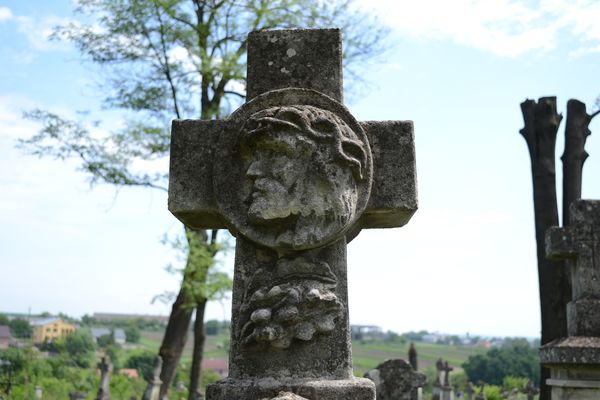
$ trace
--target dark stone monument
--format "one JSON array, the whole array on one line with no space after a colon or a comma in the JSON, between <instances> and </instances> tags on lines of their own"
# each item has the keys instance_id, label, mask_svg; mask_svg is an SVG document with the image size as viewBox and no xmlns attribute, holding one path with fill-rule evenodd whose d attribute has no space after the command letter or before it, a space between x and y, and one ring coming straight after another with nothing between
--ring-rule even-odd
<instances>
[{"instance_id":1,"label":"dark stone monument","mask_svg":"<svg viewBox=\"0 0 600 400\"><path fill-rule=\"evenodd\" d=\"M408 354L409 360L409 362L414 371L418 371L418 362L417 351L415 346L413 342L411 342L410 345Z\"/></svg>"},{"instance_id":2,"label":"dark stone monument","mask_svg":"<svg viewBox=\"0 0 600 400\"><path fill-rule=\"evenodd\" d=\"M208 400L243 400L273 398L284 391L312 400L374 400L374 383L352 374L347 291L346 245L361 229L398 227L407 223L417 208L415 161L412 123L408 121L358 122L342 104L341 55L341 37L339 29L319 30L284 30L252 32L248 39L248 65L247 102L226 120L175 120L172 129L169 199L169 210L187 226L200 229L228 228L237 238L233 290L229 378L207 387Z\"/></svg>"},{"instance_id":3,"label":"dark stone monument","mask_svg":"<svg viewBox=\"0 0 600 400\"><path fill-rule=\"evenodd\" d=\"M160 400L160 390L162 383L160 376L161 371L162 367L162 359L160 356L156 356L153 369L153 374L151 379L148 384L143 396L143 400Z\"/></svg>"},{"instance_id":4,"label":"dark stone monument","mask_svg":"<svg viewBox=\"0 0 600 400\"><path fill-rule=\"evenodd\" d=\"M102 357L101 361L98 365L101 374L100 383L99 389L97 393L96 400L111 400L110 389L110 374L112 373L113 367L109 356L106 355Z\"/></svg>"},{"instance_id":5,"label":"dark stone monument","mask_svg":"<svg viewBox=\"0 0 600 400\"><path fill-rule=\"evenodd\" d=\"M529 380L526 385L521 391L521 392L527 396L527 400L534 400L534 398L539 392L538 388L536 388L531 380ZM559 397L560 400L563 397Z\"/></svg>"},{"instance_id":6,"label":"dark stone monument","mask_svg":"<svg viewBox=\"0 0 600 400\"><path fill-rule=\"evenodd\" d=\"M473 400L473 395L475 391L474 390L472 382L468 381L465 389L465 393L467 396L467 400Z\"/></svg>"},{"instance_id":7,"label":"dark stone monument","mask_svg":"<svg viewBox=\"0 0 600 400\"><path fill-rule=\"evenodd\" d=\"M562 228L555 227L548 230L546 237L546 249L548 257L567 259L566 265L571 274L572 300L567 306L568 337L551 342L543 346L540 351L541 364L551 369L547 384L552 387L552 399L562 399L583 400L600 398L600 200L577 200L571 204L569 226Z\"/></svg>"},{"instance_id":8,"label":"dark stone monument","mask_svg":"<svg viewBox=\"0 0 600 400\"><path fill-rule=\"evenodd\" d=\"M368 371L364 376L374 382L376 387L376 396L377 400L419 400L419 389L425 385L427 376L414 370L409 363L401 359L394 359L388 360L378 365L376 369Z\"/></svg>"}]
</instances>

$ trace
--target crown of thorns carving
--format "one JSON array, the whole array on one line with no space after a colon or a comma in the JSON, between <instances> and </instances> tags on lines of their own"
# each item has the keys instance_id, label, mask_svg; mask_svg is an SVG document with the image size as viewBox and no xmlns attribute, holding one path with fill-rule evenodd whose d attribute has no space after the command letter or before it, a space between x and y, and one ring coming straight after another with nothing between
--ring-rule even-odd
<instances>
[{"instance_id":1,"label":"crown of thorns carving","mask_svg":"<svg viewBox=\"0 0 600 400\"><path fill-rule=\"evenodd\" d=\"M243 130L247 136L251 137L261 134L268 134L277 129L283 132L298 132L308 139L318 142L332 143L333 156L350 167L356 180L364 180L363 172L367 161L367 154L363 143L343 119L331 112L311 106L304 105L302 106L286 106L269 108L253 114L246 123Z\"/></svg>"}]
</instances>

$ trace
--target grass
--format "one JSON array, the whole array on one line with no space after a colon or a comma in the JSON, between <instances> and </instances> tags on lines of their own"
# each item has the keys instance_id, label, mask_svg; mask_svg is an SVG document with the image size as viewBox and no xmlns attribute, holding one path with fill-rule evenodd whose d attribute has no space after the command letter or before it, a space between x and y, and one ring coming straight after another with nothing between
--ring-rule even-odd
<instances>
[{"instance_id":1,"label":"grass","mask_svg":"<svg viewBox=\"0 0 600 400\"><path fill-rule=\"evenodd\" d=\"M354 370L355 375L361 376L367 371L374 368L379 364L387 359L398 358L408 360L408 353L409 343L390 342L378 341L354 341L352 346ZM462 363L467 360L468 356L485 353L486 349L477 347L448 345L418 342L415 344L418 356L419 369L423 370L429 366L435 364L436 360L440 357L447 361L458 370ZM221 334L217 336L207 336L205 344L204 357L208 359L229 359L226 344L229 338L229 334ZM146 331L141 336L140 343L149 350L158 352L163 333ZM190 360L193 346L192 337L190 333L183 355L184 360Z\"/></svg>"}]
</instances>

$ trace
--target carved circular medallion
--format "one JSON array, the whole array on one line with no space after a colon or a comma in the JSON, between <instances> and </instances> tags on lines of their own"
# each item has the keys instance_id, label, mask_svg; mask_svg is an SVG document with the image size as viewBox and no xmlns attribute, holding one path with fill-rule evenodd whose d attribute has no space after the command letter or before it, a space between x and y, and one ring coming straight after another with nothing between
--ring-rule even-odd
<instances>
[{"instance_id":1,"label":"carved circular medallion","mask_svg":"<svg viewBox=\"0 0 600 400\"><path fill-rule=\"evenodd\" d=\"M313 90L290 88L264 93L245 104L230 117L236 128L220 137L217 146L213 184L218 205L233 232L259 244L279 250L301 250L325 245L344 235L355 223L366 207L369 198L372 178L372 158L368 140L361 126L342 104L327 96Z\"/></svg>"}]
</instances>

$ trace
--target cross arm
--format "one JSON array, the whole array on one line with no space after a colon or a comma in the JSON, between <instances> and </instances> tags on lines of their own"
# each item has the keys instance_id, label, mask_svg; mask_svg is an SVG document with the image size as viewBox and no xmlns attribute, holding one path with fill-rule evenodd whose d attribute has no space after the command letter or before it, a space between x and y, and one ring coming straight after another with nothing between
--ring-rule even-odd
<instances>
[{"instance_id":1,"label":"cross arm","mask_svg":"<svg viewBox=\"0 0 600 400\"><path fill-rule=\"evenodd\" d=\"M418 207L415 151L414 142L414 130L412 121L368 121L360 123L367 134L373 156L373 181L369 203L361 219L361 228L384 228L399 227L405 225L416 211Z\"/></svg>"},{"instance_id":2,"label":"cross arm","mask_svg":"<svg viewBox=\"0 0 600 400\"><path fill-rule=\"evenodd\" d=\"M551 227L546 232L545 239L546 257L550 259L563 259L576 257L576 246L574 242L574 234L573 229L557 227Z\"/></svg>"},{"instance_id":3,"label":"cross arm","mask_svg":"<svg viewBox=\"0 0 600 400\"><path fill-rule=\"evenodd\" d=\"M198 229L217 229L226 227L225 223L218 210L214 195L212 179L214 166L214 151L218 135L226 131L229 124L228 120L174 120L172 124L169 181L168 210L187 226Z\"/></svg>"}]
</instances>

